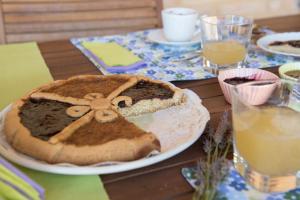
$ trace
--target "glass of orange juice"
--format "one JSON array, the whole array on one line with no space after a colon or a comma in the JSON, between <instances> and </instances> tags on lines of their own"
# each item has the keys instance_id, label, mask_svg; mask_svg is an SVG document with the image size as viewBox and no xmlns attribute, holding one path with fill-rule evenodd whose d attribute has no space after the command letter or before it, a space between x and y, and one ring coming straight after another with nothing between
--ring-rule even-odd
<instances>
[{"instance_id":1,"label":"glass of orange juice","mask_svg":"<svg viewBox=\"0 0 300 200\"><path fill-rule=\"evenodd\" d=\"M241 88L232 90L232 111L234 135L234 165L237 171L245 178L248 183L258 190L264 192L283 192L295 188L300 185L300 113L294 105L294 99L298 97L298 106L300 102L300 92L295 97L295 91L289 91L284 83L281 84L265 104L258 106L247 105L245 93L242 95L243 89ZM300 84L294 87L300 89Z\"/></svg>"},{"instance_id":2,"label":"glass of orange juice","mask_svg":"<svg viewBox=\"0 0 300 200\"><path fill-rule=\"evenodd\" d=\"M228 15L223 16L201 16L201 32L203 51L203 63L204 69L212 73L217 74L221 70L230 68L243 67L247 54L247 49L251 39L253 20L242 16Z\"/></svg>"}]
</instances>

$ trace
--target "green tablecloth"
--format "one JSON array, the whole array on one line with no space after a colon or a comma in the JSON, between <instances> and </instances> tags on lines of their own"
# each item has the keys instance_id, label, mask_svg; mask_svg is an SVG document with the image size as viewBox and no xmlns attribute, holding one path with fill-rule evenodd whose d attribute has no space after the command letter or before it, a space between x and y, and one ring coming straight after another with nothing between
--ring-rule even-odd
<instances>
[{"instance_id":1,"label":"green tablecloth","mask_svg":"<svg viewBox=\"0 0 300 200\"><path fill-rule=\"evenodd\" d=\"M53 80L49 71L41 55L36 43L25 43L21 44L0 45L0 92L1 96L0 101L0 110L32 89L43 84ZM107 200L108 198L99 176L77 176L59 175L40 172L20 167L21 170L46 189L46 200L82 200L84 199L89 200Z\"/></svg>"}]
</instances>

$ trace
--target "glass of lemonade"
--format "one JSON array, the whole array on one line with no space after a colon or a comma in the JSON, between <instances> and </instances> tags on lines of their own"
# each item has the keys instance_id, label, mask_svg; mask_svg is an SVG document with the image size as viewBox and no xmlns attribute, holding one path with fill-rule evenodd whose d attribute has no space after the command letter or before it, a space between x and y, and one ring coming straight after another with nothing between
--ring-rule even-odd
<instances>
[{"instance_id":1,"label":"glass of lemonade","mask_svg":"<svg viewBox=\"0 0 300 200\"><path fill-rule=\"evenodd\" d=\"M245 98L245 94L240 93L244 90L235 88L232 92L232 105L234 137L234 164L237 171L245 178L248 183L258 190L264 192L281 192L293 189L300 185L300 113L294 106L295 93L289 91L283 82L264 105L256 106L252 106L247 104L243 97ZM300 95L296 97L300 100ZM297 87L300 88L300 83Z\"/></svg>"},{"instance_id":2,"label":"glass of lemonade","mask_svg":"<svg viewBox=\"0 0 300 200\"><path fill-rule=\"evenodd\" d=\"M212 73L217 74L219 70L239 67L243 67L247 54L247 49L251 39L252 28L253 20L245 17L232 15L226 15L224 16L205 16L201 17L201 31L203 51L203 63L204 69Z\"/></svg>"}]
</instances>

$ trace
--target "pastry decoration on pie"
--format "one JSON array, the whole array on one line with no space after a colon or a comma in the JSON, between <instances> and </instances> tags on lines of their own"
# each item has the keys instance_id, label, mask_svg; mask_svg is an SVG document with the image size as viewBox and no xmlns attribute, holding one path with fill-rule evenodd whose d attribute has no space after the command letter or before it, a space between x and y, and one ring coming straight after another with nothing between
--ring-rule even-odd
<instances>
[{"instance_id":1,"label":"pastry decoration on pie","mask_svg":"<svg viewBox=\"0 0 300 200\"><path fill-rule=\"evenodd\" d=\"M4 132L9 143L18 151L38 159L43 160L49 163L71 163L79 165L86 165L109 161L126 161L135 160L144 157L154 150L160 150L160 143L154 134L143 130L134 124L126 120L126 117L152 112L172 106L181 104L183 100L183 92L178 88L160 81L155 81L145 77L140 76L118 75L106 76L86 75L71 78L66 80L59 80L36 89L24 97L13 104L12 108L7 114L5 119Z\"/></svg>"},{"instance_id":2,"label":"pastry decoration on pie","mask_svg":"<svg viewBox=\"0 0 300 200\"><path fill-rule=\"evenodd\" d=\"M300 54L300 40L291 40L287 41L276 41L270 44L269 43L269 48L273 50L289 53L298 54Z\"/></svg>"}]
</instances>

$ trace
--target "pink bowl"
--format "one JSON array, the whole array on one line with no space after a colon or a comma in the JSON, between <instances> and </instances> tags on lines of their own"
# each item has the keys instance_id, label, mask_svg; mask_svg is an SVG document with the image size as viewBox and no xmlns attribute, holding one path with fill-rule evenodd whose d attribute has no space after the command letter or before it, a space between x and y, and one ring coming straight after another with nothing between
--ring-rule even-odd
<instances>
[{"instance_id":1,"label":"pink bowl","mask_svg":"<svg viewBox=\"0 0 300 200\"><path fill-rule=\"evenodd\" d=\"M278 85L278 83L279 77L272 73L265 70L258 69L244 68L239 68L237 69L232 69L228 70L220 71L218 78L219 83L221 87L223 93L227 102L231 104L231 100L232 96L231 92L235 86L224 82L225 79L228 79L236 77L254 77L256 81L257 80L274 80L275 82L271 84L261 85L257 86L245 84L242 86L237 86L239 94L243 96L243 99L247 101L247 103L248 103L252 105L260 105L266 102Z\"/></svg>"}]
</instances>

